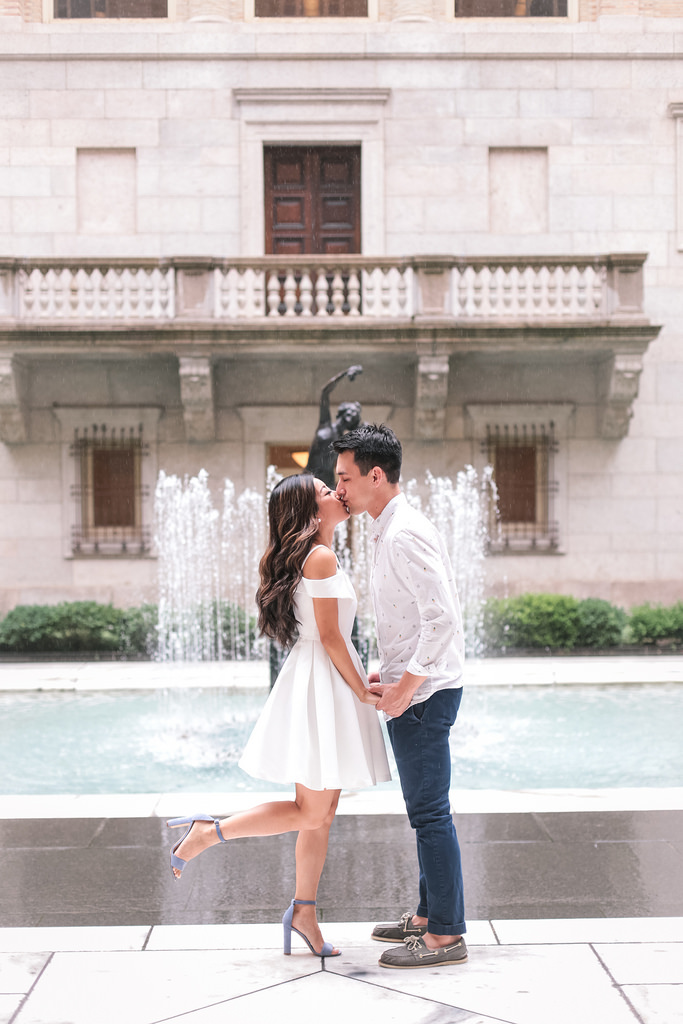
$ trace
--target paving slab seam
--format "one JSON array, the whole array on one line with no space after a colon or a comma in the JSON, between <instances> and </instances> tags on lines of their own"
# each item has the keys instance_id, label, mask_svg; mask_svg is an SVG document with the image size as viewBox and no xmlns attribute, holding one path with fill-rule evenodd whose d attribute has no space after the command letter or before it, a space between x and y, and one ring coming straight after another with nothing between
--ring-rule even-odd
<instances>
[{"instance_id":1,"label":"paving slab seam","mask_svg":"<svg viewBox=\"0 0 683 1024\"><path fill-rule=\"evenodd\" d=\"M51 950L45 962L41 967L28 991L24 995L15 1011L8 1020L8 1024L14 1024L22 1010L28 1001L38 985L48 967L54 958L55 954Z\"/></svg>"},{"instance_id":2,"label":"paving slab seam","mask_svg":"<svg viewBox=\"0 0 683 1024\"><path fill-rule=\"evenodd\" d=\"M493 1018L490 1015L482 1014L478 1011L467 1007L443 1002L437 998L422 996L416 993L411 993L411 998L425 1003L451 1012L455 1010L475 1015L478 1014L480 1018L486 1018L498 1024L517 1024L517 1022L498 1017ZM363 978L357 978L347 975L343 975L347 980L366 985L372 988L389 992L394 994L395 990L390 983L384 984ZM332 970L328 973L335 973ZM155 1022L155 1024L160 1024L160 1022Z\"/></svg>"},{"instance_id":3,"label":"paving slab seam","mask_svg":"<svg viewBox=\"0 0 683 1024\"><path fill-rule=\"evenodd\" d=\"M647 1024L633 1005L631 1001L623 990L623 984L619 984L613 974L596 948L594 943L589 943L589 946L612 984L626 1004L633 1015L638 1024Z\"/></svg>"}]
</instances>

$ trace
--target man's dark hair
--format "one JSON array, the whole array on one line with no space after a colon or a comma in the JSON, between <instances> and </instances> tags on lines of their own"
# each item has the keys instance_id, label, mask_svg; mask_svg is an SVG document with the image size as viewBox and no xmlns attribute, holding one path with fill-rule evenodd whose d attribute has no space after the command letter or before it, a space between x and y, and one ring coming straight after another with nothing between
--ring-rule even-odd
<instances>
[{"instance_id":1,"label":"man's dark hair","mask_svg":"<svg viewBox=\"0 0 683 1024\"><path fill-rule=\"evenodd\" d=\"M402 449L401 444L392 429L383 424L378 425L365 423L334 441L331 447L337 454L348 451L353 453L355 462L358 466L362 475L366 476L374 466L383 469L389 483L398 483L400 475L402 459Z\"/></svg>"}]
</instances>

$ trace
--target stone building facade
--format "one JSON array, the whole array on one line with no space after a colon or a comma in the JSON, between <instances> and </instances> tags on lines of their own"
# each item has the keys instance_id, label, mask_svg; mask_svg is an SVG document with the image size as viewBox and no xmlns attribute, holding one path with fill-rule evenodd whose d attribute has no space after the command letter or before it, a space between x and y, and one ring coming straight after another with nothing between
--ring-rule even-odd
<instances>
[{"instance_id":1,"label":"stone building facade","mask_svg":"<svg viewBox=\"0 0 683 1024\"><path fill-rule=\"evenodd\" d=\"M405 444L405 476L454 475L467 464L494 464L501 493L502 527L487 563L490 586L501 593L549 590L632 603L678 600L683 586L683 18L672 0L280 0L79 0L0 0L0 613L17 604L87 598L133 604L155 595L153 492L157 474L209 472L212 481L264 489L265 468L306 450L316 428L321 387L339 369L361 362L363 376L337 386L332 401L360 400L366 417L389 421Z\"/></svg>"}]
</instances>

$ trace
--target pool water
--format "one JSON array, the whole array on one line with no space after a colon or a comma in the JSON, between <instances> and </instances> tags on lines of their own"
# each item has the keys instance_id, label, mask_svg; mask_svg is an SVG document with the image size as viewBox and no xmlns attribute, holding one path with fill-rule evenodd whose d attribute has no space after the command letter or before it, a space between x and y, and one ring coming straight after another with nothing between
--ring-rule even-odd
<instances>
[{"instance_id":1,"label":"pool water","mask_svg":"<svg viewBox=\"0 0 683 1024\"><path fill-rule=\"evenodd\" d=\"M0 794L49 794L249 791L290 789L250 778L236 763L266 697L264 691L178 689L166 691L36 692L0 693ZM452 737L453 788L510 790L554 788L671 787L683 785L683 752L680 724L683 720L683 684L584 686L467 687ZM395 780L378 788L398 788Z\"/></svg>"}]
</instances>

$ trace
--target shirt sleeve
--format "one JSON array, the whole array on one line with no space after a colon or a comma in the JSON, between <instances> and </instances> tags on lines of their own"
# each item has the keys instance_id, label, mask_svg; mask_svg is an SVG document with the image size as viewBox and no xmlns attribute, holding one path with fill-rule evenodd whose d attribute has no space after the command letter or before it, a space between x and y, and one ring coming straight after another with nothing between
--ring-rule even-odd
<instances>
[{"instance_id":1,"label":"shirt sleeve","mask_svg":"<svg viewBox=\"0 0 683 1024\"><path fill-rule=\"evenodd\" d=\"M416 647L406 668L414 675L428 677L435 672L439 661L446 652L454 635L460 628L453 597L453 584L450 566L445 563L437 544L408 530L402 530L393 540L394 568L415 600L419 614L420 626Z\"/></svg>"}]
</instances>

